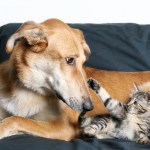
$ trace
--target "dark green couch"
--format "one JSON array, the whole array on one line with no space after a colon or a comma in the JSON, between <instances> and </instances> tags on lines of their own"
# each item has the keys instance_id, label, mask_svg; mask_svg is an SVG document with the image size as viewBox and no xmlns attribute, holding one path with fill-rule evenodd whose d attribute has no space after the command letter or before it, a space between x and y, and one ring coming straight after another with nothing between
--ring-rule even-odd
<instances>
[{"instance_id":1,"label":"dark green couch","mask_svg":"<svg viewBox=\"0 0 150 150\"><path fill-rule=\"evenodd\" d=\"M92 53L89 59L85 65L91 67L108 70L125 71L146 71L150 70L150 25L126 24L69 24L70 26L81 29L84 33L88 44L89 44ZM56 150L62 150L60 149L69 150L129 150L146 150L150 149L150 144L145 145L141 145L131 141L114 139L107 139L99 140L95 138L83 139L75 139L69 142L57 140L46 139L38 137L34 137L29 135L17 135L0 140L0 150L51 150L49 149ZM5 25L0 28L0 62L1 62L9 58L5 51L5 45L7 40L11 34L15 32L20 25L20 23L16 24L9 24Z\"/></svg>"}]
</instances>

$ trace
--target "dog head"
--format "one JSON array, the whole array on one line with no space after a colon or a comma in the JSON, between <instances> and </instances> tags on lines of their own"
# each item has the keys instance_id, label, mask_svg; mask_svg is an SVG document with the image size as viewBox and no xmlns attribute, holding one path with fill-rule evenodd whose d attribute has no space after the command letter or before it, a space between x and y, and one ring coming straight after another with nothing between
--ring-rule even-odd
<instances>
[{"instance_id":1,"label":"dog head","mask_svg":"<svg viewBox=\"0 0 150 150\"><path fill-rule=\"evenodd\" d=\"M33 90L38 93L47 96L53 91L55 94L69 106L77 111L81 111L85 110L87 111L92 109L92 105L86 81L86 77L83 68L83 64L86 60L90 53L90 50L84 38L83 34L80 30L72 28L67 25L61 21L56 19L51 19L46 21L39 24L32 22L27 22L22 25L8 40L6 49L8 53L12 53L10 58L14 65L16 70L19 81L26 87Z\"/></svg>"}]
</instances>

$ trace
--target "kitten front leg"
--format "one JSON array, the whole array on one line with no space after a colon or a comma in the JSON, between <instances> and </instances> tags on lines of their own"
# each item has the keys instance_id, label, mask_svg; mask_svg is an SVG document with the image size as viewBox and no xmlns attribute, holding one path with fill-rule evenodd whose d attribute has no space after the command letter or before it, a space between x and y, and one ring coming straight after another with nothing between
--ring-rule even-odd
<instances>
[{"instance_id":1,"label":"kitten front leg","mask_svg":"<svg viewBox=\"0 0 150 150\"><path fill-rule=\"evenodd\" d=\"M145 135L146 136L141 137L136 140L137 143L144 144L149 144L150 143L150 139Z\"/></svg>"},{"instance_id":2,"label":"kitten front leg","mask_svg":"<svg viewBox=\"0 0 150 150\"><path fill-rule=\"evenodd\" d=\"M97 81L92 78L89 78L87 81L88 84L91 89L93 89L98 95L101 85L101 84L97 82Z\"/></svg>"},{"instance_id":3,"label":"kitten front leg","mask_svg":"<svg viewBox=\"0 0 150 150\"><path fill-rule=\"evenodd\" d=\"M90 124L92 125L89 125L83 128L82 130L82 134L89 137L96 137L96 135L98 130L98 126L94 124Z\"/></svg>"},{"instance_id":4,"label":"kitten front leg","mask_svg":"<svg viewBox=\"0 0 150 150\"><path fill-rule=\"evenodd\" d=\"M112 99L108 92L103 88L99 82L92 78L89 78L87 82L90 88L94 90L101 99L106 107L108 106L106 105L110 103ZM113 101L115 101L114 99Z\"/></svg>"},{"instance_id":5,"label":"kitten front leg","mask_svg":"<svg viewBox=\"0 0 150 150\"><path fill-rule=\"evenodd\" d=\"M92 78L89 78L87 82L90 88L94 90L101 99L102 100L104 104L107 108L109 111L109 107L107 107L111 100L112 99L108 92L103 88L99 82Z\"/></svg>"},{"instance_id":6,"label":"kitten front leg","mask_svg":"<svg viewBox=\"0 0 150 150\"><path fill-rule=\"evenodd\" d=\"M109 110L110 114L114 116L119 119L122 119L126 117L126 104L124 104L113 98L112 98L106 90L106 89L102 87L100 83L92 78L89 78L87 82L88 83L90 88L94 90L101 99L103 102L106 108Z\"/></svg>"},{"instance_id":7,"label":"kitten front leg","mask_svg":"<svg viewBox=\"0 0 150 150\"><path fill-rule=\"evenodd\" d=\"M89 123L90 124L83 124L82 129L82 134L88 136L92 137L96 137L98 138L102 136L103 138L103 135L100 135L103 133L104 135L106 131L107 133L108 123L109 119L105 117L100 118L98 119L97 117L97 120L94 116L94 118L88 118L87 117L85 121L86 123L89 122ZM89 119L90 119L90 123L89 121Z\"/></svg>"},{"instance_id":8,"label":"kitten front leg","mask_svg":"<svg viewBox=\"0 0 150 150\"><path fill-rule=\"evenodd\" d=\"M150 143L150 140L146 133L140 132L139 130L139 136L136 140L136 142L142 144L146 144Z\"/></svg>"}]
</instances>

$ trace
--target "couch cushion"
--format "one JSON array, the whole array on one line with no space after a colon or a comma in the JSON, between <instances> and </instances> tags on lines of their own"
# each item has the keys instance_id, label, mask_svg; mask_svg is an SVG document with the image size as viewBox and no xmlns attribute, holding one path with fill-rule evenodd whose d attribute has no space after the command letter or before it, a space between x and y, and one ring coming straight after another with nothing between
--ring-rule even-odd
<instances>
[{"instance_id":1,"label":"couch cushion","mask_svg":"<svg viewBox=\"0 0 150 150\"><path fill-rule=\"evenodd\" d=\"M150 70L150 58L149 60L150 54L150 25L145 25L131 24L128 23L124 24L74 24L70 26L81 29L84 32L87 42L91 48L92 54L89 60L86 64L91 67L108 70L125 71L135 71Z\"/></svg>"},{"instance_id":2,"label":"couch cushion","mask_svg":"<svg viewBox=\"0 0 150 150\"><path fill-rule=\"evenodd\" d=\"M8 39L17 29L21 24L13 23L15 24L11 23L13 24L7 24L1 27L0 28L0 63L7 59L8 59L8 54L6 54L5 47L6 47L6 43Z\"/></svg>"},{"instance_id":3,"label":"couch cushion","mask_svg":"<svg viewBox=\"0 0 150 150\"><path fill-rule=\"evenodd\" d=\"M85 139L83 140L79 139L75 139L69 142L64 141L60 140L55 140L47 139L39 137L35 137L28 135L16 135L18 136L14 136L8 137L2 140L0 140L0 148L3 150L52 150L50 149L55 150L130 150L128 149L135 150L149 150L150 148L150 144L144 144L146 145L141 144L137 144L137 143L126 140L116 139L101 139L101 140L94 138Z\"/></svg>"},{"instance_id":4,"label":"couch cushion","mask_svg":"<svg viewBox=\"0 0 150 150\"><path fill-rule=\"evenodd\" d=\"M86 63L85 65L88 66L99 69L111 70L122 71L145 71L150 70L150 58L149 60L150 54L150 25L142 25L126 23L127 24L68 24L72 27L77 28L83 31L87 42L89 44L92 53L89 59ZM5 51L5 48L6 42L10 35L16 31L18 29L17 28L22 24L19 23L15 24L9 24L5 25L0 28L0 62L4 61L8 56Z\"/></svg>"}]
</instances>

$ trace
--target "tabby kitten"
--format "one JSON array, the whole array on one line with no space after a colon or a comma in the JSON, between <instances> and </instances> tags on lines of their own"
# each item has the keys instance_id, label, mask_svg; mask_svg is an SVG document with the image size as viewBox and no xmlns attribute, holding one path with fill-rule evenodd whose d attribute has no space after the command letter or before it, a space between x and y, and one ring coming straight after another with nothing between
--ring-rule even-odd
<instances>
[{"instance_id":1,"label":"tabby kitten","mask_svg":"<svg viewBox=\"0 0 150 150\"><path fill-rule=\"evenodd\" d=\"M109 110L110 114L104 116L100 115L92 116L94 117L85 118L83 115L84 113L80 115L79 120L81 126L82 132L85 135L95 137L102 139L103 138L119 138L132 140L142 144L146 143L150 143L150 141L148 137L148 133L150 129L150 93L139 90L139 89L135 84L135 89L131 96L130 101L126 104L124 104L115 99L113 99L103 87L95 80L91 78L88 81L89 86L94 90L104 103L105 107Z\"/></svg>"}]
</instances>

